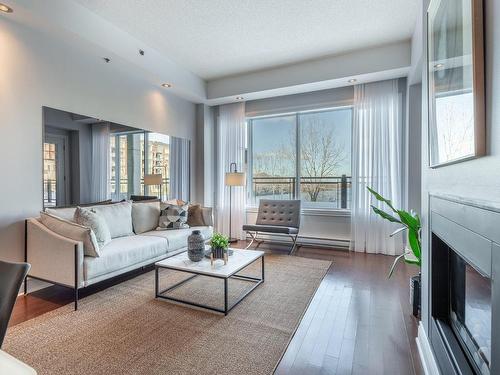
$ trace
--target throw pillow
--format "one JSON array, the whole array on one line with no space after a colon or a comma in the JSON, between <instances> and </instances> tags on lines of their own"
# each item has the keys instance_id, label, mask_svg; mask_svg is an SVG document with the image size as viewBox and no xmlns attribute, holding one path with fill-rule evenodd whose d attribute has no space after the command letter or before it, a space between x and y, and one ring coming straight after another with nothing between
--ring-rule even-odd
<instances>
[{"instance_id":1,"label":"throw pillow","mask_svg":"<svg viewBox=\"0 0 500 375\"><path fill-rule=\"evenodd\" d=\"M189 225L187 224L188 208L188 204L182 205L176 205L163 203L160 215L159 222L159 227L163 229L180 229L189 228Z\"/></svg>"},{"instance_id":2,"label":"throw pillow","mask_svg":"<svg viewBox=\"0 0 500 375\"><path fill-rule=\"evenodd\" d=\"M102 216L94 212L89 209L77 207L74 215L74 220L76 223L89 228L93 231L95 235L100 248L101 248L107 244L111 241L111 236L110 231L106 222Z\"/></svg>"},{"instance_id":3,"label":"throw pillow","mask_svg":"<svg viewBox=\"0 0 500 375\"><path fill-rule=\"evenodd\" d=\"M94 233L90 228L57 217L41 211L40 216L41 223L54 232L60 235L83 243L84 255L94 257L100 257L100 251L98 243Z\"/></svg>"},{"instance_id":4,"label":"throw pillow","mask_svg":"<svg viewBox=\"0 0 500 375\"><path fill-rule=\"evenodd\" d=\"M188 210L188 214L187 223L190 227L199 226L205 226L205 223L203 219L202 208L200 204L190 204Z\"/></svg>"},{"instance_id":5,"label":"throw pillow","mask_svg":"<svg viewBox=\"0 0 500 375\"><path fill-rule=\"evenodd\" d=\"M155 201L144 201L134 202L132 205L132 220L134 232L138 234L154 230L158 227L160 214L160 204L159 199Z\"/></svg>"},{"instance_id":6,"label":"throw pillow","mask_svg":"<svg viewBox=\"0 0 500 375\"><path fill-rule=\"evenodd\" d=\"M68 207L64 208L45 208L45 212L53 216L55 216L68 221L74 221L74 216L76 208L72 207Z\"/></svg>"},{"instance_id":7,"label":"throw pillow","mask_svg":"<svg viewBox=\"0 0 500 375\"><path fill-rule=\"evenodd\" d=\"M126 236L133 235L132 214L132 203L127 201L107 205L97 206L93 206L91 210L101 215L107 223L112 238L122 237Z\"/></svg>"}]
</instances>

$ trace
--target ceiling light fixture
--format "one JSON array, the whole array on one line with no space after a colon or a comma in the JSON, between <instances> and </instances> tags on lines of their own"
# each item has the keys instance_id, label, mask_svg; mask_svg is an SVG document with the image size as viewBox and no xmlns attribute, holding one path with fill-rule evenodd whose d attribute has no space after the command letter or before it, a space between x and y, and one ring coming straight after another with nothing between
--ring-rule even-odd
<instances>
[{"instance_id":1,"label":"ceiling light fixture","mask_svg":"<svg viewBox=\"0 0 500 375\"><path fill-rule=\"evenodd\" d=\"M0 11L6 13L13 13L13 9L6 5L2 3L0 3Z\"/></svg>"},{"instance_id":2,"label":"ceiling light fixture","mask_svg":"<svg viewBox=\"0 0 500 375\"><path fill-rule=\"evenodd\" d=\"M437 69L444 67L444 64L443 63L439 63L433 66Z\"/></svg>"},{"instance_id":3,"label":"ceiling light fixture","mask_svg":"<svg viewBox=\"0 0 500 375\"><path fill-rule=\"evenodd\" d=\"M165 83L161 84L162 87L167 88L171 88L172 86L172 85L168 83Z\"/></svg>"},{"instance_id":4,"label":"ceiling light fixture","mask_svg":"<svg viewBox=\"0 0 500 375\"><path fill-rule=\"evenodd\" d=\"M348 83L352 83L350 84L357 82L357 79L350 79L349 78Z\"/></svg>"},{"instance_id":5,"label":"ceiling light fixture","mask_svg":"<svg viewBox=\"0 0 500 375\"><path fill-rule=\"evenodd\" d=\"M243 100L244 98L242 96L238 96L237 95L236 100Z\"/></svg>"},{"instance_id":6,"label":"ceiling light fixture","mask_svg":"<svg viewBox=\"0 0 500 375\"><path fill-rule=\"evenodd\" d=\"M103 57L104 62L106 63L110 63L111 61L111 59L106 57Z\"/></svg>"}]
</instances>

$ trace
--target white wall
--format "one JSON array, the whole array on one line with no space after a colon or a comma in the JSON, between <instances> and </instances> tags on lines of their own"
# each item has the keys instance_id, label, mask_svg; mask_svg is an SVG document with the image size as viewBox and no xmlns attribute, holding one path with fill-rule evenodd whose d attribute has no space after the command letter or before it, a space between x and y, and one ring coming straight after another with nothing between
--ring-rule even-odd
<instances>
[{"instance_id":1,"label":"white wall","mask_svg":"<svg viewBox=\"0 0 500 375\"><path fill-rule=\"evenodd\" d=\"M423 259L422 276L423 287L422 303L424 328L428 328L429 317L428 304L429 251L428 214L428 197L430 193L438 192L456 195L468 198L500 202L500 61L500 24L498 20L500 16L500 2L496 0L484 0L485 29L485 72L486 96L487 156L474 160L434 169L428 168L427 96L426 73L424 70L422 82L422 101L423 105L422 120L422 203L423 225ZM426 45L425 22L421 26L424 31L424 44L423 49L425 58ZM425 0L423 10L427 9L429 0Z\"/></svg>"},{"instance_id":2,"label":"white wall","mask_svg":"<svg viewBox=\"0 0 500 375\"><path fill-rule=\"evenodd\" d=\"M190 139L194 144L196 132L195 105L168 93L134 76L134 67L117 61L107 65L102 62L102 51L90 48L74 47L61 40L55 40L41 32L24 27L2 16L0 22L0 127L2 134L0 138L0 174L2 183L0 192L0 259L23 260L24 229L23 220L36 214L42 207L42 105L103 119L122 124ZM196 170L192 168L192 186L196 185ZM192 161L196 148L192 147Z\"/></svg>"}]
</instances>

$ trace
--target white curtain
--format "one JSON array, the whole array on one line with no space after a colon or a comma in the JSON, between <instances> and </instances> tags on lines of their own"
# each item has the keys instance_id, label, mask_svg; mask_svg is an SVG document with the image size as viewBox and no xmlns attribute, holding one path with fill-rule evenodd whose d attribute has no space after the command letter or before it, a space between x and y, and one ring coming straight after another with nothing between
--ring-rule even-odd
<instances>
[{"instance_id":1,"label":"white curtain","mask_svg":"<svg viewBox=\"0 0 500 375\"><path fill-rule=\"evenodd\" d=\"M170 139L170 149L169 172L169 199L179 199L185 201L190 201L190 140L171 136Z\"/></svg>"},{"instance_id":2,"label":"white curtain","mask_svg":"<svg viewBox=\"0 0 500 375\"><path fill-rule=\"evenodd\" d=\"M402 115L402 98L398 89L398 80L385 81L358 85L354 86L354 110L352 160L352 201L351 224L351 250L372 253L379 253L391 255L401 254L403 250L403 242L401 234L391 239L389 236L398 226L381 218L372 211L371 204L388 211L387 206L376 201L366 188L371 187L383 196L393 201L393 205L397 208L402 207L402 162L403 158L402 135L403 120Z\"/></svg>"},{"instance_id":3,"label":"white curtain","mask_svg":"<svg viewBox=\"0 0 500 375\"><path fill-rule=\"evenodd\" d=\"M91 125L92 151L91 196L91 201L94 202L104 201L110 198L110 128L109 123L100 123Z\"/></svg>"},{"instance_id":4,"label":"white curtain","mask_svg":"<svg viewBox=\"0 0 500 375\"><path fill-rule=\"evenodd\" d=\"M245 141L245 107L244 103L235 103L220 106L217 127L217 197L216 218L217 230L225 235L229 235L229 210L230 206L229 197L229 187L225 186L225 173L230 171L230 164L234 162L237 166L239 172L243 171L244 163ZM245 235L242 230L242 226L245 221L245 187L232 187L232 218L231 231L232 237L239 239L244 239Z\"/></svg>"}]
</instances>

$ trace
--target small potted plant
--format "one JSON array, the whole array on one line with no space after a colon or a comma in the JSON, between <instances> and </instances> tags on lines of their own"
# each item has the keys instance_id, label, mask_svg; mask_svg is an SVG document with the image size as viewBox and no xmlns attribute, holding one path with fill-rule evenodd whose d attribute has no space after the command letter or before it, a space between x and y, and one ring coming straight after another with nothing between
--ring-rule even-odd
<instances>
[{"instance_id":1,"label":"small potted plant","mask_svg":"<svg viewBox=\"0 0 500 375\"><path fill-rule=\"evenodd\" d=\"M229 238L220 233L214 233L210 241L211 251L214 260L215 259L227 259L227 254L229 243Z\"/></svg>"},{"instance_id":2,"label":"small potted plant","mask_svg":"<svg viewBox=\"0 0 500 375\"><path fill-rule=\"evenodd\" d=\"M372 205L371 206L374 212L385 220L402 225L402 227L398 229L390 235L391 237L402 231L407 231L407 241L409 248L405 248L403 252L400 256L396 257L388 273L388 279L392 276L396 266L401 259L406 263L421 267L421 222L417 213L412 210L409 212L395 208L390 200L385 198L372 189L368 187L369 192L379 201L385 203L390 209L392 213L384 211ZM421 276L419 271L419 274L411 278L410 283L411 287L410 292L410 297L413 307L413 315L417 317L420 311L421 293Z\"/></svg>"}]
</instances>

